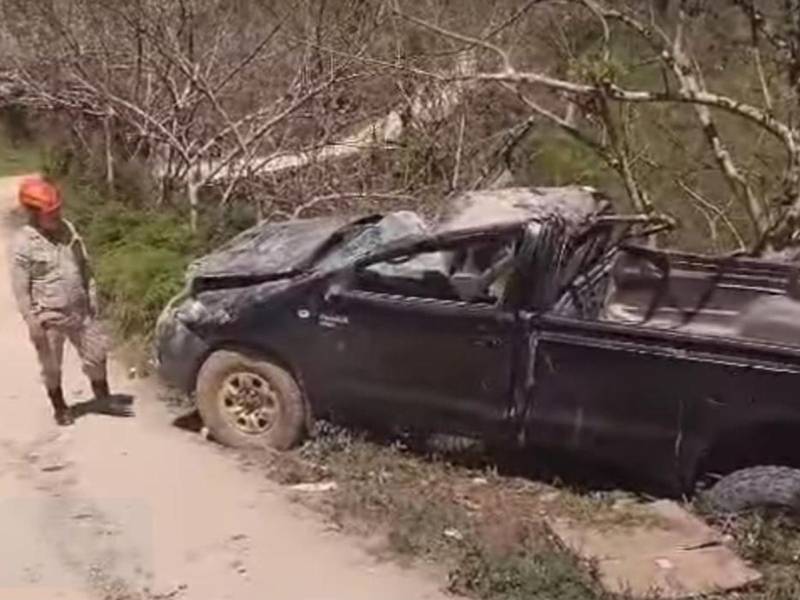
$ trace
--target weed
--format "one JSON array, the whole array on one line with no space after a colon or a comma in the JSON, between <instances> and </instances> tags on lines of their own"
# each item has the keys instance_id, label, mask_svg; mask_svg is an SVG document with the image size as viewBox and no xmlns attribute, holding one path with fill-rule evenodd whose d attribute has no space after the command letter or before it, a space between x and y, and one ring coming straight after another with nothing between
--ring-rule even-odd
<instances>
[{"instance_id":1,"label":"weed","mask_svg":"<svg viewBox=\"0 0 800 600\"><path fill-rule=\"evenodd\" d=\"M195 252L196 245L189 229L173 217L146 210L131 208L121 203L111 202L100 204L90 189L73 194L68 212L84 236L92 254L98 286L113 319L125 336L150 331L160 311L170 298L180 291L188 262Z\"/></svg>"},{"instance_id":2,"label":"weed","mask_svg":"<svg viewBox=\"0 0 800 600\"><path fill-rule=\"evenodd\" d=\"M739 519L733 527L733 534L741 551L745 557L755 562L800 567L800 523L786 515L770 515L762 513L757 513Z\"/></svg>"},{"instance_id":3,"label":"weed","mask_svg":"<svg viewBox=\"0 0 800 600\"><path fill-rule=\"evenodd\" d=\"M341 529L382 538L381 553L397 558L426 561L447 571L450 591L483 600L540 600L555 598L570 600L608 600L611 596L598 587L591 565L580 565L555 541L546 524L550 517L589 520L595 525L641 525L653 518L642 513L632 495L619 492L583 493L527 479L500 475L492 466L466 467L452 451L445 461L439 451L423 454L410 450L408 440L379 438L321 423L313 439L297 451L286 454L270 453L249 462L282 483L334 480L338 486L323 496L300 497L313 509L318 510ZM711 595L703 600L787 600L800 597L800 569L797 564L800 541L800 527L784 518L753 517L736 521L728 527L741 553L765 574L763 582L751 589L724 595ZM474 457L465 462L474 466Z\"/></svg>"},{"instance_id":4,"label":"weed","mask_svg":"<svg viewBox=\"0 0 800 600\"><path fill-rule=\"evenodd\" d=\"M757 567L765 576L760 585L748 592L733 595L734 600L786 600L800 598L800 522L785 514L767 513L762 512L716 520L716 527L731 538L738 552Z\"/></svg>"},{"instance_id":5,"label":"weed","mask_svg":"<svg viewBox=\"0 0 800 600\"><path fill-rule=\"evenodd\" d=\"M297 453L306 465L316 464L322 477L333 479L338 483L320 509L341 528L372 535L380 531L384 538L384 551L396 557L429 561L448 569L451 591L489 600L515 600L525 598L565 598L569 600L595 600L602 597L591 578L551 538L544 523L545 514L554 509L552 498L572 497L572 493L566 490L555 492L551 486L522 479L502 477L492 468L469 468L443 460L439 454L422 456L410 450L405 441L391 440L374 441L367 436L324 424L316 436ZM566 505L586 512L593 503L597 515L602 501L587 498Z\"/></svg>"},{"instance_id":6,"label":"weed","mask_svg":"<svg viewBox=\"0 0 800 600\"><path fill-rule=\"evenodd\" d=\"M561 600L599 600L605 597L590 578L583 574L571 558L551 547L530 548L508 555L493 556L478 545L470 548L450 575L450 591L486 599L519 600L550 600L554 598Z\"/></svg>"},{"instance_id":7,"label":"weed","mask_svg":"<svg viewBox=\"0 0 800 600\"><path fill-rule=\"evenodd\" d=\"M42 161L42 157L37 148L24 139L16 139L17 135L12 137L8 132L7 124L0 123L0 176L9 176L18 175L38 171L41 167Z\"/></svg>"}]
</instances>

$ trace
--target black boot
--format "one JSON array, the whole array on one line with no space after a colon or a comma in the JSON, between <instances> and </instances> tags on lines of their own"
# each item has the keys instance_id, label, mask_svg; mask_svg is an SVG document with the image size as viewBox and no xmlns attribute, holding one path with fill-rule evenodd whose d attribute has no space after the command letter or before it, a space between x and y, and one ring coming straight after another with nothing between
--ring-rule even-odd
<instances>
[{"instance_id":1,"label":"black boot","mask_svg":"<svg viewBox=\"0 0 800 600\"><path fill-rule=\"evenodd\" d=\"M102 402L108 402L111 397L109 386L107 380L100 380L98 381L92 381L91 385L95 400Z\"/></svg>"},{"instance_id":2,"label":"black boot","mask_svg":"<svg viewBox=\"0 0 800 600\"><path fill-rule=\"evenodd\" d=\"M62 388L60 387L47 391L54 411L54 415L56 423L61 426L68 426L73 424L74 420L69 408L65 401Z\"/></svg>"},{"instance_id":3,"label":"black boot","mask_svg":"<svg viewBox=\"0 0 800 600\"><path fill-rule=\"evenodd\" d=\"M107 380L91 381L91 384L97 409L101 413L114 416L127 417L133 416L133 412L131 408L131 401L130 397L111 393Z\"/></svg>"}]
</instances>

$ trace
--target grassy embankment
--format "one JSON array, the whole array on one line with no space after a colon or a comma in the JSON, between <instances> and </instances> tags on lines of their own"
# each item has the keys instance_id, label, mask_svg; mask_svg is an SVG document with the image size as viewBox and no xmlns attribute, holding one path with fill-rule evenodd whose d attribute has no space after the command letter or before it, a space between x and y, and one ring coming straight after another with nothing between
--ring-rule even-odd
<instances>
[{"instance_id":1,"label":"grassy embankment","mask_svg":"<svg viewBox=\"0 0 800 600\"><path fill-rule=\"evenodd\" d=\"M428 561L448 571L451 590L484 600L603 600L607 598L591 577L591 569L583 568L551 538L546 525L547 517L563 516L612 522L636 518L625 495L576 492L561 486L501 475L491 467L462 467L447 458L415 453L402 446L371 442L341 431L324 433L295 453L278 457L246 456L252 468L267 468L269 476L284 483L332 478L338 487L314 501L314 506L340 528L380 537L378 549L389 556ZM71 170L60 169L48 155L27 144L13 145L0 131L0 176L42 170L56 172L67 191L69 216L77 223L90 248L107 311L124 338L147 336L161 307L181 287L183 271L190 260L208 247L208 236L193 236L183 220L168 211L141 208L137 198L106 194ZM800 530L790 522L754 517L725 525L744 555L752 560L767 574L764 584L751 591L729 596L738 600L793 600L800 597ZM546 146L540 158L558 166L559 181L586 178L586 158L574 147L560 148L559 143Z\"/></svg>"}]
</instances>

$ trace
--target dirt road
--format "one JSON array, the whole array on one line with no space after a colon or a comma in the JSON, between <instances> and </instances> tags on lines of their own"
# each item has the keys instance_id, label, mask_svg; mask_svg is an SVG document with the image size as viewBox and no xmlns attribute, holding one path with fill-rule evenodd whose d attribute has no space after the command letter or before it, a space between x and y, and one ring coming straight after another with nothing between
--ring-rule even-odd
<instances>
[{"instance_id":1,"label":"dirt road","mask_svg":"<svg viewBox=\"0 0 800 600\"><path fill-rule=\"evenodd\" d=\"M153 600L157 599L196 600L418 600L443 598L440 578L373 560L358 541L327 530L315 516L288 500L278 487L254 473L244 473L226 453L193 435L173 428L165 409L153 398L152 384L120 377L121 367L114 367L116 387L135 396L135 418L123 419L93 414L83 415L72 429L56 429L39 382L35 357L12 301L5 268L0 276L0 488L0 600ZM67 353L65 391L74 405L90 398L71 349ZM13 203L16 180L0 178L0 211L7 213ZM6 265L6 243L1 244L0 259Z\"/></svg>"}]
</instances>

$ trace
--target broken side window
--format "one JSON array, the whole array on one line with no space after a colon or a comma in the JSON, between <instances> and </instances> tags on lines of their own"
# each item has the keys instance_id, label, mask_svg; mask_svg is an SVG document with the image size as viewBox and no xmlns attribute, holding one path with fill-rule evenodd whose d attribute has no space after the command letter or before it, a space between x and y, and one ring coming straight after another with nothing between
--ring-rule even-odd
<instances>
[{"instance_id":1,"label":"broken side window","mask_svg":"<svg viewBox=\"0 0 800 600\"><path fill-rule=\"evenodd\" d=\"M504 240L497 240L466 245L458 248L414 253L369 265L358 272L358 286L368 291L426 298L432 298L493 304L499 303L504 297L506 283L513 267L514 243Z\"/></svg>"}]
</instances>

